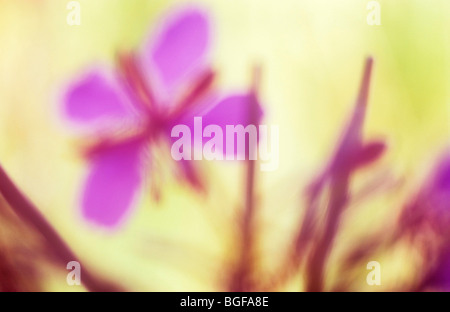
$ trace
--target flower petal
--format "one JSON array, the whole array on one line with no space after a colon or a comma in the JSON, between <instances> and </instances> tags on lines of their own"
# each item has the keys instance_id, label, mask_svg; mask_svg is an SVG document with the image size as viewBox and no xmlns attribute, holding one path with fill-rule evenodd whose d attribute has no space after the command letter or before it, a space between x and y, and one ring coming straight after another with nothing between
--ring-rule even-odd
<instances>
[{"instance_id":1,"label":"flower petal","mask_svg":"<svg viewBox=\"0 0 450 312\"><path fill-rule=\"evenodd\" d=\"M221 100L203 115L203 125L205 126L211 124L220 125L224 131L226 125L246 125L250 124L250 117L253 109L255 116L255 120L260 121L263 115L262 109L259 103L255 99L253 95L251 93L247 94L241 94L229 96Z\"/></svg>"},{"instance_id":2,"label":"flower petal","mask_svg":"<svg viewBox=\"0 0 450 312\"><path fill-rule=\"evenodd\" d=\"M131 207L142 182L141 169L141 158L144 145L142 141L134 139L102 150L93 155L92 166L85 185L82 200L82 212L85 219L93 222L101 226L112 227L116 225L122 220L126 213Z\"/></svg>"},{"instance_id":3,"label":"flower petal","mask_svg":"<svg viewBox=\"0 0 450 312\"><path fill-rule=\"evenodd\" d=\"M64 98L64 114L71 120L80 123L91 124L106 118L110 118L115 119L120 118L124 118L130 115L130 111L127 107L125 99L120 92L119 87L98 70L95 70L90 72L68 88Z\"/></svg>"},{"instance_id":4,"label":"flower petal","mask_svg":"<svg viewBox=\"0 0 450 312\"><path fill-rule=\"evenodd\" d=\"M226 126L229 125L235 126L240 125L246 127L251 124L258 127L259 123L263 116L263 111L255 96L251 93L248 94L232 95L225 98L220 101L211 109L204 114L202 119L203 129L209 125L216 125L222 128L223 136L223 147L226 153L226 141L232 139L227 137L226 132ZM250 142L246 135L245 144L245 155L239 155L240 156L249 159L249 146ZM237 144L238 140L234 139L234 157L239 154ZM256 132L259 140L259 131L257 127Z\"/></svg>"},{"instance_id":5,"label":"flower petal","mask_svg":"<svg viewBox=\"0 0 450 312\"><path fill-rule=\"evenodd\" d=\"M203 61L207 53L210 39L210 32L208 19L205 13L197 9L189 8L184 10L171 21L164 29L152 49L151 58L153 62L156 66L157 72L167 90L172 90L177 83L198 65Z\"/></svg>"}]
</instances>

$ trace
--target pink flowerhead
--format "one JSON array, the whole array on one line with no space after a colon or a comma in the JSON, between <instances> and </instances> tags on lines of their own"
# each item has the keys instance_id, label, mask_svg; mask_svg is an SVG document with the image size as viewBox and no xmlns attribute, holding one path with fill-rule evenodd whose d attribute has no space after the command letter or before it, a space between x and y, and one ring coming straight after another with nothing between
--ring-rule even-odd
<instances>
[{"instance_id":1,"label":"pink flowerhead","mask_svg":"<svg viewBox=\"0 0 450 312\"><path fill-rule=\"evenodd\" d=\"M205 12L196 8L187 8L169 17L153 40L149 41L140 53L121 54L118 58L118 66L116 70L94 69L69 86L65 94L64 103L64 112L69 119L85 127L94 135L96 143L88 154L90 170L84 185L81 202L82 213L85 219L105 227L115 227L122 221L135 203L147 172L152 146L161 139L171 142L170 132L174 124L184 123L190 126L193 116L203 116L206 121L203 126L213 122L221 126L241 124L245 126L249 124L247 113L256 104L259 120L262 113L259 105L251 94L230 95L219 101L214 100L212 86L215 74L207 62L211 39L211 31L208 17ZM181 160L179 167L186 180L197 188L202 187L201 180L191 162Z\"/></svg>"}]
</instances>

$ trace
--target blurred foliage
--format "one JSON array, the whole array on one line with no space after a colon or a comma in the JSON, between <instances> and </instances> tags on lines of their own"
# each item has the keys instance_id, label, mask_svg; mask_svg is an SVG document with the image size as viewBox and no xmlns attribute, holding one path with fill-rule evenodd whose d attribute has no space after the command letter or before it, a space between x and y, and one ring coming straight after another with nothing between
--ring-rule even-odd
<instances>
[{"instance_id":1,"label":"blurred foliage","mask_svg":"<svg viewBox=\"0 0 450 312\"><path fill-rule=\"evenodd\" d=\"M303 205L302 192L312 178L327 160L350 111L356 93L363 61L368 54L375 58L374 76L365 131L366 136L385 138L390 148L382 161L373 168L358 175L352 187L357 190L373 177L373 172L389 172L391 179L402 181L401 185L370 200L356 203L346 212L331 263L340 263L342 252L363 236L375 233L399 213L401 206L424 176L435 157L448 142L450 102L450 2L446 0L380 0L382 26L367 26L366 0L288 0L280 2L270 0L194 1L208 8L214 19L215 32L212 60L219 72L221 86L233 90L247 87L251 68L257 62L263 67L262 99L267 108L266 123L280 125L280 169L274 172L258 173L259 234L260 270L273 271L288 246ZM242 203L243 170L238 165L205 163L211 188L207 198L202 198L178 185L168 173L160 175L162 198L157 204L147 193L129 224L118 233L106 233L84 224L78 214L76 203L80 183L86 169L74 139L60 117L58 97L64 84L88 66L100 63L113 64L117 52L124 49L138 49L155 30L156 23L172 8L192 1L148 0L81 0L81 26L66 25L66 0L0 0L0 160L24 191L37 205L82 259L99 272L121 281L130 290L222 290L229 266L235 259L237 213ZM380 253L378 261L383 264L383 289L391 289L413 280L417 263L406 246L399 246L394 252ZM1 257L10 257L9 245L20 246L16 234L3 234L0 238ZM362 267L356 274L353 290L372 290L365 282L366 268ZM48 282L45 289L66 289L65 277ZM330 283L340 280L340 265L331 266L329 273ZM302 283L297 279L284 289L297 290ZM31 289L35 280L29 278L24 289ZM21 275L24 271L13 268L7 272ZM7 258L8 265L17 261ZM26 233L26 228L13 233Z\"/></svg>"}]
</instances>

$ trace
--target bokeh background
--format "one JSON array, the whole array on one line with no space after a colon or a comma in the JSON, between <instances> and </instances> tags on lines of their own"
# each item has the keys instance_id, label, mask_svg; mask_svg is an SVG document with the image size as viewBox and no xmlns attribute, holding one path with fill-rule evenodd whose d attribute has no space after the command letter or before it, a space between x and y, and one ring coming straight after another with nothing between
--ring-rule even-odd
<instances>
[{"instance_id":1,"label":"bokeh background","mask_svg":"<svg viewBox=\"0 0 450 312\"><path fill-rule=\"evenodd\" d=\"M304 208L304 189L326 165L352 110L365 58L371 54L374 58L374 71L364 136L385 140L389 148L379 162L358 173L351 185L355 192L378 178L382 180L369 196L350 205L344 214L339 233L327 267L326 283L329 287L351 276L350 290L408 290L420 277L423 257L413 246L405 242L378 252L369 259L380 262L382 270L382 286L368 286L366 281L367 270L364 263L349 273L342 272L342 259L348 249L377 231L394 227L403 206L425 179L436 158L449 143L450 89L450 2L446 0L381 0L381 26L367 25L367 0L246 0L236 1L214 0L203 1L135 0L81 0L81 26L67 25L67 0L0 0L0 163L23 191L36 205L80 258L82 265L129 290L160 291L227 291L227 281L237 257L239 212L242 208L245 168L239 163L203 163L210 191L204 196L181 184L170 173L170 164L162 156L154 182L162 192L158 202L146 191L127 222L118 231L107 231L88 224L80 218L77 198L87 166L78 148L79 136L70 131L60 114L62 88L82 71L98 63L113 66L118 50L138 49L157 28L169 12L181 5L198 5L208 9L214 25L212 61L219 74L219 85L226 90L239 90L248 88L252 66L256 63L262 66L261 99L265 106L265 123L278 125L280 130L279 169L272 172L257 172L257 263L254 274L262 277L274 274L289 249ZM42 256L16 251L36 249L33 236L21 221L11 216L15 221L1 220L1 245L11 260L21 256L20 261L30 272L19 269L25 284L35 281L28 289L77 291L85 288L66 285L66 268L44 261ZM301 269L294 278L275 289L290 291L305 290Z\"/></svg>"}]
</instances>

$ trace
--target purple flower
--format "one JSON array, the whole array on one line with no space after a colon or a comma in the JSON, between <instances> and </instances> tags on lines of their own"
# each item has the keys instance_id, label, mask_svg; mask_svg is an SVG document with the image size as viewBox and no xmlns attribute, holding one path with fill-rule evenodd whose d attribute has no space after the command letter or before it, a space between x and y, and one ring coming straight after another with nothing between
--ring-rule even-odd
<instances>
[{"instance_id":1,"label":"purple flower","mask_svg":"<svg viewBox=\"0 0 450 312\"><path fill-rule=\"evenodd\" d=\"M214 123L220 126L241 124L245 126L249 124L248 113L256 104L258 121L262 113L253 93L234 94L217 101L212 86L215 74L208 64L208 55L211 39L211 32L207 14L196 8L186 8L169 17L154 40L145 45L140 53L121 54L118 58L118 70L94 69L69 86L64 99L64 112L69 119L88 129L95 139L95 143L87 154L90 164L90 170L84 185L81 202L82 212L85 219L102 226L115 227L121 222L133 206L143 183L144 177L151 165L151 153L153 145L163 140L169 143L173 141L170 135L173 126L180 123L192 126L193 116L204 116L203 126ZM201 182L191 162L182 160L178 167L188 181L196 187L201 188Z\"/></svg>"},{"instance_id":2,"label":"purple flower","mask_svg":"<svg viewBox=\"0 0 450 312\"><path fill-rule=\"evenodd\" d=\"M443 248L431 267L431 268L419 285L418 290L425 291L450 291L450 249L448 245Z\"/></svg>"},{"instance_id":3,"label":"purple flower","mask_svg":"<svg viewBox=\"0 0 450 312\"><path fill-rule=\"evenodd\" d=\"M408 202L404 209L400 218L400 224L406 231L418 232L425 227L431 227L435 232L445 236L450 234L448 227L450 224L450 153L446 152L439 160L430 174L411 201Z\"/></svg>"},{"instance_id":4,"label":"purple flower","mask_svg":"<svg viewBox=\"0 0 450 312\"><path fill-rule=\"evenodd\" d=\"M417 287L417 290L435 290L450 291L450 243L449 236L450 232L449 228L450 222L450 153L446 152L441 157L436 163L433 169L414 196L406 204L399 219L399 225L398 230L399 234L410 238L412 242L417 243L421 250L425 260L425 266L420 268L425 272L420 283Z\"/></svg>"}]
</instances>

